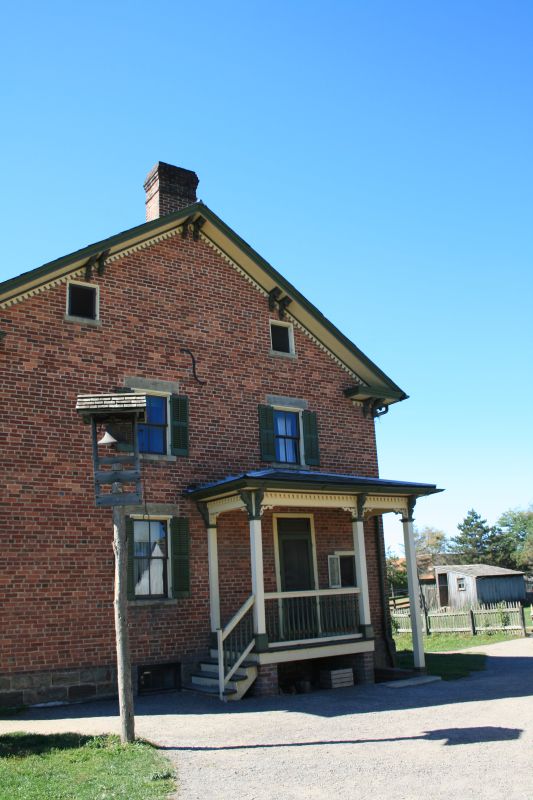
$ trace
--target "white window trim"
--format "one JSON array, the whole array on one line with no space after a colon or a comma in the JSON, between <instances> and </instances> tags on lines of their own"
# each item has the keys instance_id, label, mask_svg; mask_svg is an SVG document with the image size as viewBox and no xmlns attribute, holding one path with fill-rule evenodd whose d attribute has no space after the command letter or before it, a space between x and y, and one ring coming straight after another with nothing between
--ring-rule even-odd
<instances>
[{"instance_id":1,"label":"white window trim","mask_svg":"<svg viewBox=\"0 0 533 800\"><path fill-rule=\"evenodd\" d=\"M342 588L341 583L340 558L343 557L350 557L355 558L355 550L335 550L333 554L328 555L328 576L329 588ZM330 559L337 559L337 567L339 578L339 583L334 585L331 580L331 576ZM355 565L354 563L354 572L356 572Z\"/></svg>"},{"instance_id":2,"label":"white window trim","mask_svg":"<svg viewBox=\"0 0 533 800\"><path fill-rule=\"evenodd\" d=\"M74 280L68 280L66 286L66 296L65 319L69 321L83 322L84 323L93 324L100 322L100 286L97 284ZM72 285L76 285L90 288L95 290L95 318L81 317L69 314L69 297L70 291L69 287Z\"/></svg>"},{"instance_id":3,"label":"white window trim","mask_svg":"<svg viewBox=\"0 0 533 800\"><path fill-rule=\"evenodd\" d=\"M167 532L167 595L161 598L157 597L139 595L134 597L134 602L163 602L172 598L172 587L171 583L172 577L171 561L172 557L171 548L170 523L173 515L156 515L134 514L127 515L134 521L165 521Z\"/></svg>"},{"instance_id":4,"label":"white window trim","mask_svg":"<svg viewBox=\"0 0 533 800\"><path fill-rule=\"evenodd\" d=\"M466 591L466 585L465 578L459 577L457 577L457 591Z\"/></svg>"},{"instance_id":5,"label":"white window trim","mask_svg":"<svg viewBox=\"0 0 533 800\"><path fill-rule=\"evenodd\" d=\"M272 405L273 411L285 411L298 414L299 438L299 451L300 459L298 463L290 462L281 462L277 461L273 463L287 466L291 468L306 466L305 457L305 449L303 431L303 411L304 409L293 406L277 405ZM274 438L276 438L275 431L274 432Z\"/></svg>"},{"instance_id":6,"label":"white window trim","mask_svg":"<svg viewBox=\"0 0 533 800\"><path fill-rule=\"evenodd\" d=\"M292 323L271 319L269 321L270 349L270 355L290 357L295 357L296 353L295 353L294 330ZM272 345L272 325L288 328L289 334L289 352L275 350Z\"/></svg>"}]
</instances>

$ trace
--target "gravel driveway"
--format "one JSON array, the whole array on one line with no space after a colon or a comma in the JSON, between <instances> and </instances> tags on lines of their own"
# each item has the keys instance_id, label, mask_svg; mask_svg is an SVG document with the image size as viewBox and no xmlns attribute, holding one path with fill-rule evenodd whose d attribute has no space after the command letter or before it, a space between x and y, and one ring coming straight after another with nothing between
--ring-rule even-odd
<instances>
[{"instance_id":1,"label":"gravel driveway","mask_svg":"<svg viewBox=\"0 0 533 800\"><path fill-rule=\"evenodd\" d=\"M458 681L399 688L380 685L318 692L306 695L247 700L226 706L212 699L184 693L139 698L136 708L136 733L160 745L177 766L181 800L309 800L329 798L407 800L426 799L533 800L533 639L529 638L478 648L490 655L487 670ZM0 722L0 733L21 730L40 732L65 731L96 733L119 730L116 706L112 701L58 708L36 709L12 720Z\"/></svg>"}]
</instances>

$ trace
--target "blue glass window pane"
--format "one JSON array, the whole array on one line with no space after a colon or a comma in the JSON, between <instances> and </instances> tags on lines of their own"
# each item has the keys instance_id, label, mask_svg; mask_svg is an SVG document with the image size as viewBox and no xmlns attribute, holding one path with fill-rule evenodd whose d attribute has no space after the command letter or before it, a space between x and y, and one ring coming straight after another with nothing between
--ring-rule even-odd
<instances>
[{"instance_id":1,"label":"blue glass window pane","mask_svg":"<svg viewBox=\"0 0 533 800\"><path fill-rule=\"evenodd\" d=\"M285 441L285 461L289 463L297 463L297 451L296 442L293 440L289 439Z\"/></svg>"},{"instance_id":2,"label":"blue glass window pane","mask_svg":"<svg viewBox=\"0 0 533 800\"><path fill-rule=\"evenodd\" d=\"M298 435L297 414L295 413L287 412L285 416L286 435L294 437Z\"/></svg>"},{"instance_id":3,"label":"blue glass window pane","mask_svg":"<svg viewBox=\"0 0 533 800\"><path fill-rule=\"evenodd\" d=\"M147 422L151 424L166 424L166 399L167 398L147 395Z\"/></svg>"},{"instance_id":4,"label":"blue glass window pane","mask_svg":"<svg viewBox=\"0 0 533 800\"><path fill-rule=\"evenodd\" d=\"M159 428L148 429L148 452L162 454L166 452L165 443L165 435L166 433L165 429Z\"/></svg>"},{"instance_id":5,"label":"blue glass window pane","mask_svg":"<svg viewBox=\"0 0 533 800\"><path fill-rule=\"evenodd\" d=\"M149 432L147 427L143 425L138 425L138 434L139 448L140 452L147 452L149 449Z\"/></svg>"}]
</instances>

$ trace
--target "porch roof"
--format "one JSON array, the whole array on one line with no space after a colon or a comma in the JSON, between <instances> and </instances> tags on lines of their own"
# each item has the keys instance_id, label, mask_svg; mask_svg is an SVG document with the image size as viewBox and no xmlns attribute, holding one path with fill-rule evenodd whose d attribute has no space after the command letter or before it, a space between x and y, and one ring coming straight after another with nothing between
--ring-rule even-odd
<instances>
[{"instance_id":1,"label":"porch roof","mask_svg":"<svg viewBox=\"0 0 533 800\"><path fill-rule=\"evenodd\" d=\"M245 490L253 489L291 491L298 490L319 493L361 494L370 492L374 495L381 494L409 497L419 497L444 491L433 484L417 483L361 476L300 470L270 468L268 469L251 471L231 476L213 482L188 487L184 492L196 500L205 500Z\"/></svg>"}]
</instances>

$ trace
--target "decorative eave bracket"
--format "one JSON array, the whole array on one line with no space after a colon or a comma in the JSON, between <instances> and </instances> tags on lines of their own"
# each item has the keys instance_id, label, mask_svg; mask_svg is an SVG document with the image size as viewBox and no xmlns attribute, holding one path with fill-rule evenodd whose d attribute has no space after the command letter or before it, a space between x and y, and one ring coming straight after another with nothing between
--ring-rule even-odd
<instances>
[{"instance_id":1,"label":"decorative eave bracket","mask_svg":"<svg viewBox=\"0 0 533 800\"><path fill-rule=\"evenodd\" d=\"M280 320L284 319L288 306L292 303L292 299L288 295L282 296L283 292L279 287L275 286L270 291L268 294L268 305L270 310L274 311L277 306Z\"/></svg>"}]
</instances>

